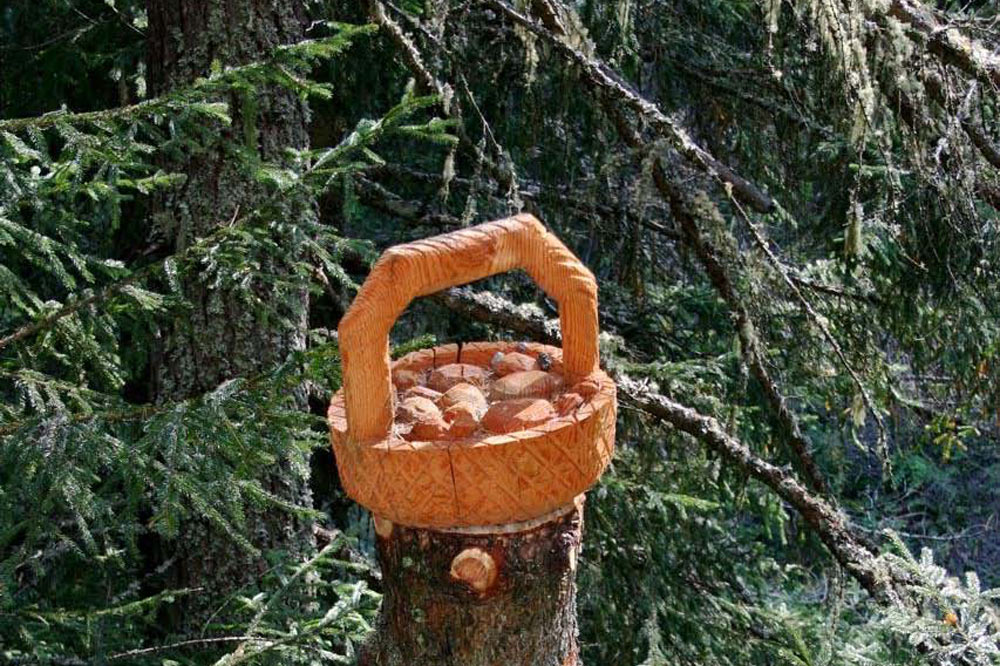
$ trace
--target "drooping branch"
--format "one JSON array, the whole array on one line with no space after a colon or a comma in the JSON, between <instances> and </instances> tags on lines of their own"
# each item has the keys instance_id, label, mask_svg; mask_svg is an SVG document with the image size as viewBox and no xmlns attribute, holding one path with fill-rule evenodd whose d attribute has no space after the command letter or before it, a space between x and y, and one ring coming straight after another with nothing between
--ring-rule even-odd
<instances>
[{"instance_id":1,"label":"drooping branch","mask_svg":"<svg viewBox=\"0 0 1000 666\"><path fill-rule=\"evenodd\" d=\"M742 442L731 435L713 418L649 390L625 376L616 373L615 380L619 387L621 402L638 410L693 437L732 462L754 479L764 484L798 511L841 565L875 598L883 603L898 604L898 596L892 587L890 577L885 573L873 554L853 531L848 519L827 501L812 493L796 479L791 472L767 462L757 456ZM542 317L529 317L519 314L516 306L502 298L491 294L474 295L467 289L452 289L440 295L437 300L464 317L486 322L536 338L555 342L559 331Z\"/></svg>"},{"instance_id":2,"label":"drooping branch","mask_svg":"<svg viewBox=\"0 0 1000 666\"><path fill-rule=\"evenodd\" d=\"M891 16L910 28L926 45L929 51L940 57L944 62L955 66L985 83L1000 87L1000 59L977 41L969 38L956 28L939 22L931 10L915 0L893 0L886 11L877 10L879 3L863 3L873 9L873 18L884 22L885 18Z\"/></svg>"},{"instance_id":3,"label":"drooping branch","mask_svg":"<svg viewBox=\"0 0 1000 666\"><path fill-rule=\"evenodd\" d=\"M653 175L658 189L670 204L672 215L681 227L686 244L693 249L714 288L729 308L735 320L735 328L741 344L741 352L778 422L789 446L795 455L810 485L819 491L829 495L829 487L811 452L811 444L803 432L797 418L767 367L767 355L750 313L737 293L726 268L713 245L699 230L699 222L706 217L721 225L721 214L715 204L702 194L692 197L669 179L658 161L654 166Z\"/></svg>"},{"instance_id":4,"label":"drooping branch","mask_svg":"<svg viewBox=\"0 0 1000 666\"><path fill-rule=\"evenodd\" d=\"M824 499L812 494L789 472L773 465L755 455L748 446L728 433L716 419L702 414L667 397L644 390L636 383L620 376L615 378L622 396L627 403L695 438L739 467L755 479L768 487L797 511L818 536L841 565L880 603L898 603L898 597L891 585L890 579L873 554L853 531L847 518Z\"/></svg>"},{"instance_id":5,"label":"drooping branch","mask_svg":"<svg viewBox=\"0 0 1000 666\"><path fill-rule=\"evenodd\" d=\"M961 113L958 118L958 122L964 132L983 158L995 168L1000 169L1000 147L996 146L979 123L969 113ZM890 107L899 117L905 125L915 131L919 128L921 120L917 106L908 94L901 89L890 77L883 75L881 81L891 102ZM935 72L922 72L919 77L924 89L945 113L951 113L944 83Z\"/></svg>"},{"instance_id":6,"label":"drooping branch","mask_svg":"<svg viewBox=\"0 0 1000 666\"><path fill-rule=\"evenodd\" d=\"M386 13L384 4L378 0L368 0L368 7L371 18L385 33L401 55L402 60L409 70L424 89L438 95L442 109L448 116L456 121L455 131L463 148L472 152L477 163L484 164L495 181L517 198L519 189L515 175L511 169L498 164L486 154L476 142L472 140L465 128L462 118L462 107L455 94L455 88L449 83L440 79L428 68L418 47L402 28Z\"/></svg>"},{"instance_id":7,"label":"drooping branch","mask_svg":"<svg viewBox=\"0 0 1000 666\"><path fill-rule=\"evenodd\" d=\"M756 245L796 298L809 318L820 331L853 381L861 396L865 405L875 419L878 427L880 452L884 464L888 466L888 453L886 449L886 434L883 419L876 409L869 391L830 330L825 318L819 315L805 296L777 256L773 252L762 233L738 203L734 202L744 221Z\"/></svg>"},{"instance_id":8,"label":"drooping branch","mask_svg":"<svg viewBox=\"0 0 1000 666\"><path fill-rule=\"evenodd\" d=\"M987 135L982 126L968 113L960 113L959 120L961 126L973 145L977 148L984 159L996 168L1000 170L1000 150ZM921 78L925 88L933 99L944 109L948 109L948 100L943 82L939 76L934 73L928 73Z\"/></svg>"},{"instance_id":9,"label":"drooping branch","mask_svg":"<svg viewBox=\"0 0 1000 666\"><path fill-rule=\"evenodd\" d=\"M682 127L660 110L658 106L641 95L603 62L571 46L560 38L559 29L556 25L543 25L513 9L502 0L486 0L487 4L496 9L515 23L542 38L567 60L580 68L589 84L601 94L612 98L646 122L658 135L668 140L674 149L700 170L716 178L728 188L743 202L759 212L769 212L775 208L771 197L758 186L739 175L731 168L717 159L693 140Z\"/></svg>"},{"instance_id":10,"label":"drooping branch","mask_svg":"<svg viewBox=\"0 0 1000 666\"><path fill-rule=\"evenodd\" d=\"M784 436L812 487L825 494L829 494L828 484L811 454L811 447L787 401L772 378L766 366L766 354L749 313L738 295L716 250L700 231L699 224L705 218L719 223L722 215L706 195L693 197L668 177L660 157L653 159L652 172L654 184L681 230L683 239L694 251L714 287L732 312L743 355L766 397L767 402L776 417ZM546 12L541 15L542 26L511 9L501 0L487 0L491 5L496 6L513 20L545 36L565 53L570 60L578 65L581 73L607 114L614 122L622 139L633 150L643 152L649 149L622 109L631 107L642 119L651 120L646 116L659 117L669 122L657 108L620 83L616 76L609 82L608 69L558 38L566 30ZM739 189L731 182L733 195L739 198ZM774 207L773 201L768 198L767 210Z\"/></svg>"},{"instance_id":11,"label":"drooping branch","mask_svg":"<svg viewBox=\"0 0 1000 666\"><path fill-rule=\"evenodd\" d=\"M450 98L453 93L431 73L425 64L421 53L398 24L389 17L382 2L372 0L368 5L370 18L389 36L407 67L414 76L424 92L438 95L447 113Z\"/></svg>"}]
</instances>

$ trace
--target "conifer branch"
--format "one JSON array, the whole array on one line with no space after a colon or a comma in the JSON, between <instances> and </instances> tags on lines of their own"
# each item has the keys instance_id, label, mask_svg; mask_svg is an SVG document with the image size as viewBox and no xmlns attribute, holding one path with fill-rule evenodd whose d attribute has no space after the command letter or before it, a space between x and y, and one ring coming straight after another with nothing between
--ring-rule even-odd
<instances>
[{"instance_id":1,"label":"conifer branch","mask_svg":"<svg viewBox=\"0 0 1000 666\"><path fill-rule=\"evenodd\" d=\"M873 9L874 18L884 22L886 17L893 17L908 26L926 45L929 51L940 57L945 63L954 65L974 77L995 87L1000 87L1000 57L991 52L976 40L971 39L953 26L939 22L931 10L917 0L893 0L886 11L879 9L881 3L863 3L867 7Z\"/></svg>"},{"instance_id":2,"label":"conifer branch","mask_svg":"<svg viewBox=\"0 0 1000 666\"><path fill-rule=\"evenodd\" d=\"M384 4L378 0L368 0L369 13L372 20L383 29L400 54L406 66L422 87L438 95L439 103L446 114L456 122L455 131L461 145L472 154L477 163L486 165L490 174L497 183L517 201L520 196L519 184L512 168L501 165L484 152L481 146L470 137L464 125L461 102L456 98L454 86L438 78L426 65L418 47L400 26L387 15ZM490 133L490 128L480 114L485 133ZM502 147L494 141L494 145L498 152L502 151ZM444 181L446 187L450 177ZM471 97L471 93L466 89L466 93Z\"/></svg>"},{"instance_id":3,"label":"conifer branch","mask_svg":"<svg viewBox=\"0 0 1000 666\"><path fill-rule=\"evenodd\" d=\"M698 218L707 216L715 219L717 225L721 220L721 215L715 205L704 195L692 198L667 179L659 162L654 165L654 178L660 191L668 198L673 216L681 226L685 241L694 251L716 291L730 309L735 320L734 327L740 341L740 351L763 392L766 400L811 486L829 496L829 486L812 453L811 443L803 432L798 419L767 368L767 353L750 313L736 292L725 266L711 242L698 229Z\"/></svg>"},{"instance_id":4,"label":"conifer branch","mask_svg":"<svg viewBox=\"0 0 1000 666\"><path fill-rule=\"evenodd\" d=\"M100 303L115 295L161 268L166 260L161 260L137 270L128 276L118 281L91 292L86 295L68 299L68 302L55 311L21 327L0 339L0 349L43 331L51 328L64 318L72 315L87 307Z\"/></svg>"},{"instance_id":5,"label":"conifer branch","mask_svg":"<svg viewBox=\"0 0 1000 666\"><path fill-rule=\"evenodd\" d=\"M825 318L819 315L805 296L782 263L770 248L762 233L739 203L733 198L733 204L743 219L756 245L792 292L809 318L818 328L850 376L859 392L866 407L876 420L878 431L880 454L883 465L889 466L886 428L881 415L877 409L868 389L831 332Z\"/></svg>"},{"instance_id":6,"label":"conifer branch","mask_svg":"<svg viewBox=\"0 0 1000 666\"><path fill-rule=\"evenodd\" d=\"M227 643L240 642L264 642L268 640L260 637L239 635L241 636L219 636L185 640L162 645L136 649L117 653L107 656L108 661L117 661L123 659L131 659L172 650L203 646L210 646Z\"/></svg>"},{"instance_id":7,"label":"conifer branch","mask_svg":"<svg viewBox=\"0 0 1000 666\"><path fill-rule=\"evenodd\" d=\"M731 188L741 200L759 212L769 212L774 209L774 201L769 195L753 183L745 179L698 144L673 120L661 111L657 105L643 97L609 67L595 57L590 56L571 46L559 37L558 28L548 25L544 26L512 8L502 0L487 0L487 4L499 11L516 24L542 38L553 47L566 59L581 69L589 83L598 90L598 94L609 97L622 106L629 109L650 126L660 136L668 140L673 148L699 169Z\"/></svg>"},{"instance_id":8,"label":"conifer branch","mask_svg":"<svg viewBox=\"0 0 1000 666\"><path fill-rule=\"evenodd\" d=\"M655 186L669 207L686 243L691 246L716 290L733 313L736 331L741 342L741 351L763 391L770 407L781 425L786 440L799 462L811 486L829 496L829 487L811 452L811 445L802 431L797 418L766 368L766 354L749 313L736 293L725 267L718 258L716 251L702 235L698 227L700 215L721 220L721 215L713 203L703 194L696 201L668 178L658 155L653 162L652 174ZM631 106L640 116L648 120L659 118L670 128L676 128L655 106L640 97L615 79L610 81L605 68L553 36L557 28L551 25L541 28L535 22L511 9L501 0L488 0L489 4L496 7L518 23L544 35L558 47L570 54L592 86L593 91L609 116L613 119L621 137L635 151L645 151L650 149L623 114L622 105ZM730 185L735 195L740 196L739 181L726 180L720 173L714 172L726 184ZM742 193L753 206L755 187L750 184L751 189ZM775 203L768 197L764 210L771 210Z\"/></svg>"},{"instance_id":9,"label":"conifer branch","mask_svg":"<svg viewBox=\"0 0 1000 666\"><path fill-rule=\"evenodd\" d=\"M648 389L612 369L622 402L643 412L692 436L737 465L750 476L762 483L795 508L815 531L834 556L872 596L884 602L896 603L898 598L885 574L862 539L855 535L848 519L826 500L812 493L796 479L791 472L767 462L757 456L742 442L730 434L713 418ZM537 339L558 343L560 339L558 327L541 317L528 317L519 313L515 305L494 294L473 294L467 289L449 289L437 298L440 302L462 315L525 334Z\"/></svg>"},{"instance_id":10,"label":"conifer branch","mask_svg":"<svg viewBox=\"0 0 1000 666\"><path fill-rule=\"evenodd\" d=\"M729 308L735 320L734 327L741 343L740 352L763 391L768 404L778 421L788 444L798 460L808 482L815 489L829 496L829 485L812 455L810 442L801 429L799 422L766 366L767 355L749 312L736 292L727 269L710 241L704 237L698 225L706 219L721 227L721 214L713 202L701 192L691 196L667 176L659 156L653 162L652 175L655 186L668 205L674 219L680 227L684 242L691 247L716 291ZM602 97L605 109L612 117L623 140L634 150L644 150L644 141L609 98Z\"/></svg>"},{"instance_id":11,"label":"conifer branch","mask_svg":"<svg viewBox=\"0 0 1000 666\"><path fill-rule=\"evenodd\" d=\"M182 109L201 98L207 93L218 92L230 82L248 73L257 73L266 68L272 68L281 75L274 77L287 86L302 90L302 85L283 68L283 63L289 60L302 59L311 60L347 46L354 37L371 32L372 26L337 25L343 31L329 38L303 40L293 44L280 45L274 49L270 58L228 68L199 79L189 86L164 95L126 106L85 112L71 112L64 110L57 110L37 116L0 120L0 131L18 132L29 128L44 129L58 125L78 125L128 119Z\"/></svg>"}]
</instances>

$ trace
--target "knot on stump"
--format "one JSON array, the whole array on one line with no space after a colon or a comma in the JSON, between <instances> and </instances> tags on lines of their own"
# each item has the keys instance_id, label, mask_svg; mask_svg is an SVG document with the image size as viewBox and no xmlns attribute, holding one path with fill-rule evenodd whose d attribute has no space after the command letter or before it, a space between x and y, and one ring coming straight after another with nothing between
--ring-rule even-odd
<instances>
[{"instance_id":1,"label":"knot on stump","mask_svg":"<svg viewBox=\"0 0 1000 666\"><path fill-rule=\"evenodd\" d=\"M450 571L452 579L463 583L480 595L484 595L495 584L498 574L496 562L490 554L477 547L462 550L452 561Z\"/></svg>"}]
</instances>

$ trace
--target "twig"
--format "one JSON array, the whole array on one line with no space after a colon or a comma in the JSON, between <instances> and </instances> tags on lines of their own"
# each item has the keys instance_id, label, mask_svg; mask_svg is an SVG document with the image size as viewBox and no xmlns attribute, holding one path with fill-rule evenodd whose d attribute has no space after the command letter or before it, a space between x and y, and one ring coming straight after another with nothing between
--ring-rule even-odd
<instances>
[{"instance_id":1,"label":"twig","mask_svg":"<svg viewBox=\"0 0 1000 666\"><path fill-rule=\"evenodd\" d=\"M792 292L814 324L819 328L823 336L834 351L843 366L849 374L860 393L865 405L875 418L879 435L879 454L887 472L891 472L889 457L887 447L887 436L884 421L875 407L874 402L867 388L829 329L825 319L818 314L803 294L782 263L775 255L757 227L737 200L731 200L744 221L756 245Z\"/></svg>"},{"instance_id":2,"label":"twig","mask_svg":"<svg viewBox=\"0 0 1000 666\"><path fill-rule=\"evenodd\" d=\"M854 532L848 518L824 499L813 494L797 480L791 472L773 465L756 456L745 444L726 432L716 419L702 414L667 397L653 392L617 372L615 377L622 403L692 436L733 462L753 478L761 482L798 511L842 566L874 597L884 603L898 604L899 600L888 576L874 555ZM495 295L488 301L471 297L467 290L448 290L444 304L462 314L547 341L558 341L558 330L548 326L544 318L529 318L518 314L516 306Z\"/></svg>"},{"instance_id":3,"label":"twig","mask_svg":"<svg viewBox=\"0 0 1000 666\"><path fill-rule=\"evenodd\" d=\"M495 181L499 184L516 199L519 187L515 174L510 169L506 169L488 157L468 134L463 123L461 104L455 96L453 87L435 76L425 64L420 51L403 29L386 14L384 4L378 0L368 0L369 13L373 21L380 26L396 46L409 70L424 89L438 95L442 109L448 116L456 121L455 131L462 146L472 152L477 162L486 164ZM493 139L498 151L502 154L502 148ZM483 119L485 131L489 132L490 128Z\"/></svg>"},{"instance_id":4,"label":"twig","mask_svg":"<svg viewBox=\"0 0 1000 666\"><path fill-rule=\"evenodd\" d=\"M152 647L136 649L110 655L107 659L111 661L148 655L175 649L204 645L209 645L222 643L241 642L269 642L265 639L251 636L226 636L224 637L212 637L193 639Z\"/></svg>"},{"instance_id":5,"label":"twig","mask_svg":"<svg viewBox=\"0 0 1000 666\"><path fill-rule=\"evenodd\" d=\"M1000 60L977 41L969 38L949 25L940 23L929 9L912 0L893 0L887 11L882 11L881 3L870 3L865 5L872 17L881 22L891 16L908 26L926 43L928 50L941 58L945 63L955 65L975 77L1000 88Z\"/></svg>"}]
</instances>

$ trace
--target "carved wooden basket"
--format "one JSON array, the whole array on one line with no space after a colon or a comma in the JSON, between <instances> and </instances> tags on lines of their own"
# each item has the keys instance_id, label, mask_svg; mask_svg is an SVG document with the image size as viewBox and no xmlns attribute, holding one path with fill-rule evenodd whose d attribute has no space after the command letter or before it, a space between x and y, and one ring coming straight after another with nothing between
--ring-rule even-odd
<instances>
[{"instance_id":1,"label":"carved wooden basket","mask_svg":"<svg viewBox=\"0 0 1000 666\"><path fill-rule=\"evenodd\" d=\"M391 248L379 259L338 328L343 368L343 388L334 396L327 415L341 482L347 494L381 518L405 525L435 528L485 526L532 520L569 504L598 479L613 454L617 391L611 379L598 366L597 287L592 273L532 215L521 215ZM388 337L391 327L413 298L517 268L523 269L558 303L564 348L530 343L519 345L517 350L536 357L544 353L552 371L561 375L567 386L587 386L586 400L573 411L524 430L502 434L483 433L459 439L407 442L394 428L395 394L391 376L403 370L420 371L457 362L488 368L495 355L516 350L513 342L480 342L416 351L391 364Z\"/></svg>"}]
</instances>

